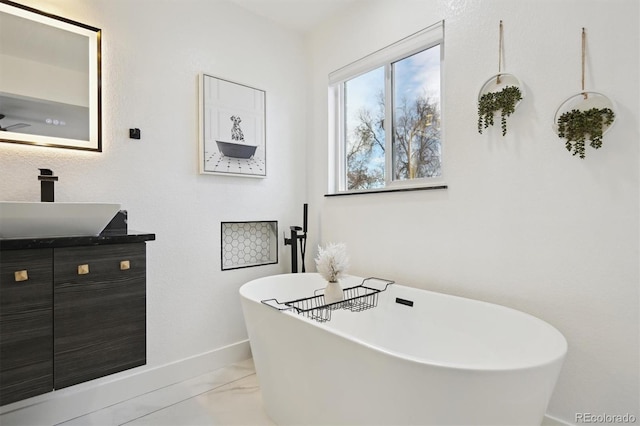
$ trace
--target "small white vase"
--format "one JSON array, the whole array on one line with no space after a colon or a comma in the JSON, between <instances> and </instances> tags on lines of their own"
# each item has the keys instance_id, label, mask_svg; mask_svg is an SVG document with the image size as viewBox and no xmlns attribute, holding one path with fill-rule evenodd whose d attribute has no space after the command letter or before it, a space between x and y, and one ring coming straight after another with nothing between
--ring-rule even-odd
<instances>
[{"instance_id":1,"label":"small white vase","mask_svg":"<svg viewBox=\"0 0 640 426\"><path fill-rule=\"evenodd\" d=\"M339 302L344 300L344 296L342 287L338 281L333 282L328 282L324 290L324 301L326 305L331 304Z\"/></svg>"}]
</instances>

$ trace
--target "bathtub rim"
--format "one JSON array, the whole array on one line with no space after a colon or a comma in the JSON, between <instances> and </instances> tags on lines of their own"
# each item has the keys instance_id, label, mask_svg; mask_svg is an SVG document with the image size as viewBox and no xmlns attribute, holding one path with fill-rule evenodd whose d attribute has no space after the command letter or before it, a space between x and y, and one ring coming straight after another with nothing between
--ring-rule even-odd
<instances>
[{"instance_id":1,"label":"bathtub rim","mask_svg":"<svg viewBox=\"0 0 640 426\"><path fill-rule=\"evenodd\" d=\"M523 371L543 368L558 363L562 364L568 351L568 342L560 331L546 321L526 312L500 304L419 288L396 283L392 285L408 288L417 291L423 291L441 296L469 301L508 311L516 315L521 315L540 323L552 333L561 338L562 346L560 353L541 362L531 365L515 366L511 365L503 367L495 366L475 366L470 363L458 364L413 356L369 343L354 335L330 327L325 323L321 323L289 310L280 311L246 295L247 290L245 286L267 278L290 277L298 274L284 273L254 279L243 284L239 290L242 299L273 311L277 314L285 314L303 322L310 326L320 328L343 339L349 340L385 355L404 360L413 363L432 366L440 368L461 371L479 373L485 372L490 373L500 372L505 373L517 371ZM362 278L350 274L349 277ZM306 274L319 274L311 272Z\"/></svg>"}]
</instances>

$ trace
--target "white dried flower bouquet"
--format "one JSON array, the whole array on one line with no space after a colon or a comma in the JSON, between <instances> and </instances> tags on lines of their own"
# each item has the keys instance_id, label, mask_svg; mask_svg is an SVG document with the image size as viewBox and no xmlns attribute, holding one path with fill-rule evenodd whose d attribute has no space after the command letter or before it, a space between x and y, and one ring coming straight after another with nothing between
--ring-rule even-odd
<instances>
[{"instance_id":1,"label":"white dried flower bouquet","mask_svg":"<svg viewBox=\"0 0 640 426\"><path fill-rule=\"evenodd\" d=\"M343 243L329 243L324 248L318 245L318 254L315 260L318 273L330 282L335 282L345 274L349 266L349 259L346 252L346 245Z\"/></svg>"}]
</instances>

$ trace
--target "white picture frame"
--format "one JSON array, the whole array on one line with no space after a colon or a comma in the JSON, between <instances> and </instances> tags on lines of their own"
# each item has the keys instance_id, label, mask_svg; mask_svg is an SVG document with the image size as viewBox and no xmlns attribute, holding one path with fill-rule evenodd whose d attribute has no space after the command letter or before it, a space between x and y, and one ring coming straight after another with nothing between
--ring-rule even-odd
<instances>
[{"instance_id":1,"label":"white picture frame","mask_svg":"<svg viewBox=\"0 0 640 426\"><path fill-rule=\"evenodd\" d=\"M200 174L220 175L262 178L267 177L266 160L266 91L203 73L200 76L199 102L200 106L199 168Z\"/></svg>"}]
</instances>

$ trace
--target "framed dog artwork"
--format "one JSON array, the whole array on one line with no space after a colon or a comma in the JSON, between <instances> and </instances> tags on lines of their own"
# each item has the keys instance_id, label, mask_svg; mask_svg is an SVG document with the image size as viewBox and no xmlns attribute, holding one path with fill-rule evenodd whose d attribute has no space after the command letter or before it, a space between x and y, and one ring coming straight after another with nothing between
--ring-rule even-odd
<instances>
[{"instance_id":1,"label":"framed dog artwork","mask_svg":"<svg viewBox=\"0 0 640 426\"><path fill-rule=\"evenodd\" d=\"M201 174L226 175L265 178L266 174L266 95L265 91L202 73L200 77L200 94L199 99L200 109L199 170Z\"/></svg>"}]
</instances>

